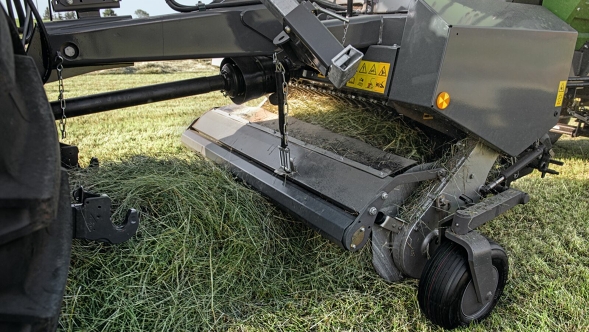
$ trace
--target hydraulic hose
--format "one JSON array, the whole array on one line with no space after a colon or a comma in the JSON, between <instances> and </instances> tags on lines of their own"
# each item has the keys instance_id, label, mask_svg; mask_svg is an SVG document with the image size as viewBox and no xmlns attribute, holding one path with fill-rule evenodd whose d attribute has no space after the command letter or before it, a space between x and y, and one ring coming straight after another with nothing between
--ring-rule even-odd
<instances>
[{"instance_id":1,"label":"hydraulic hose","mask_svg":"<svg viewBox=\"0 0 589 332\"><path fill-rule=\"evenodd\" d=\"M262 4L261 0L248 0L218 3L202 4L195 6L189 6L183 5L174 0L165 0L169 7L176 11L185 13L204 10L220 8L229 8L233 7L253 5ZM325 0L311 0L311 2L315 2L321 6L333 10L346 12L346 7L343 7Z\"/></svg>"},{"instance_id":2,"label":"hydraulic hose","mask_svg":"<svg viewBox=\"0 0 589 332\"><path fill-rule=\"evenodd\" d=\"M174 0L165 0L169 7L176 11L185 13L204 10L220 8L228 8L242 6L247 6L252 5L263 4L258 0L251 0L237 1L231 2L217 3L203 4L195 6L189 6L183 5L179 3Z\"/></svg>"},{"instance_id":3,"label":"hydraulic hose","mask_svg":"<svg viewBox=\"0 0 589 332\"><path fill-rule=\"evenodd\" d=\"M43 65L45 69L42 79L43 83L47 82L51 74L53 62L52 57L53 52L52 51L51 46L48 40L48 34L42 18L32 0L25 0L33 15L41 32L41 38L43 58ZM15 5L20 2L15 1ZM24 35L23 38L27 38ZM6 1L9 2L10 0ZM17 10L18 12L18 5Z\"/></svg>"}]
</instances>

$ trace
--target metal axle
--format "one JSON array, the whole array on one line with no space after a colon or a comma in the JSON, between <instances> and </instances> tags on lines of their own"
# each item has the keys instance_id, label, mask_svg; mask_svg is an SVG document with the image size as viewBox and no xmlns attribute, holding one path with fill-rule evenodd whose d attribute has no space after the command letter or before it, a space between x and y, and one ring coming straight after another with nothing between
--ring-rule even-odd
<instances>
[{"instance_id":1,"label":"metal axle","mask_svg":"<svg viewBox=\"0 0 589 332\"><path fill-rule=\"evenodd\" d=\"M70 99L67 100L67 106L65 114L68 118L123 108L190 96L221 90L225 88L225 80L221 74L216 76L205 77L148 86L93 95ZM59 101L50 102L55 119L59 119L62 115L62 111Z\"/></svg>"}]
</instances>

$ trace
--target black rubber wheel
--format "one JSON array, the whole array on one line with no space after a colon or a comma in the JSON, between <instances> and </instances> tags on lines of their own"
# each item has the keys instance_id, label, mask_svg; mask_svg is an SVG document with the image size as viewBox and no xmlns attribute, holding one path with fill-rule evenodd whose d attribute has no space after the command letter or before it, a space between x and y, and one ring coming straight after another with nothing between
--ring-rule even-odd
<instances>
[{"instance_id":1,"label":"black rubber wheel","mask_svg":"<svg viewBox=\"0 0 589 332\"><path fill-rule=\"evenodd\" d=\"M489 316L501 296L508 277L508 259L504 250L497 244L491 241L492 255L492 263L498 280L493 300L485 306L477 302L476 295L469 268L466 250L454 242L445 241L430 260L426 263L419 282L418 301L423 314L434 323L445 328L450 329L467 325L473 322L478 322Z\"/></svg>"}]
</instances>

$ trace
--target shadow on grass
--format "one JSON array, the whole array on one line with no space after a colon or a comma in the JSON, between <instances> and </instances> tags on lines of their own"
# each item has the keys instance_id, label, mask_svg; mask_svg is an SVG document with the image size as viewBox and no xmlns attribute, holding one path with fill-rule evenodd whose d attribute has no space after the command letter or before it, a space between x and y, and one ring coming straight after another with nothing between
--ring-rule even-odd
<instances>
[{"instance_id":1,"label":"shadow on grass","mask_svg":"<svg viewBox=\"0 0 589 332\"><path fill-rule=\"evenodd\" d=\"M116 212L113 219L121 219L127 208L136 207L141 211L140 229L135 237L120 246L106 246L101 244L76 242L73 249L72 263L61 323L64 329L112 330L145 329L193 330L200 328L225 330L232 326L248 325L261 328L291 318L297 329L307 330L329 312L343 310L342 315L357 314L342 299L349 299L365 305L369 311L389 309L374 306L375 298L385 285L372 270L368 248L356 254L346 252L280 211L260 195L243 184L222 168L198 157L191 160L137 156L119 163L105 163L98 168L71 172L71 186L84 185L87 190L108 194L112 198ZM392 296L408 306L397 310L419 317L417 309L411 299L415 293L415 283L410 281L385 291L389 302ZM362 317L344 320L342 316L342 324L352 324Z\"/></svg>"},{"instance_id":2,"label":"shadow on grass","mask_svg":"<svg viewBox=\"0 0 589 332\"><path fill-rule=\"evenodd\" d=\"M589 160L589 139L585 138L565 138L557 141L553 148L556 153L556 158L574 158L578 159Z\"/></svg>"}]
</instances>

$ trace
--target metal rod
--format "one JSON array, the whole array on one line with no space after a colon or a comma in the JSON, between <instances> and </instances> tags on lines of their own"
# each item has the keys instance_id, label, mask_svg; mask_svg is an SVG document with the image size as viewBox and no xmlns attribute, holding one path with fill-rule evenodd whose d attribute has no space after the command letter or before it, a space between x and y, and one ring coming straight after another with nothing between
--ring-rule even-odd
<instances>
[{"instance_id":1,"label":"metal rod","mask_svg":"<svg viewBox=\"0 0 589 332\"><path fill-rule=\"evenodd\" d=\"M323 8L315 2L314 1L313 5L315 9L319 12L323 13L334 18L344 22L347 23L349 23L349 19L330 11Z\"/></svg>"},{"instance_id":2,"label":"metal rod","mask_svg":"<svg viewBox=\"0 0 589 332\"><path fill-rule=\"evenodd\" d=\"M577 88L578 87L589 87L589 82L584 82L586 83L567 83L566 87L569 88L573 88L573 87Z\"/></svg>"},{"instance_id":3,"label":"metal rod","mask_svg":"<svg viewBox=\"0 0 589 332\"><path fill-rule=\"evenodd\" d=\"M581 77L580 76L578 77L570 77L569 76L568 81L589 81L589 76L585 76Z\"/></svg>"},{"instance_id":4,"label":"metal rod","mask_svg":"<svg viewBox=\"0 0 589 332\"><path fill-rule=\"evenodd\" d=\"M352 16L353 6L353 1L355 0L348 0L347 2L347 6L346 17L349 18Z\"/></svg>"},{"instance_id":5,"label":"metal rod","mask_svg":"<svg viewBox=\"0 0 589 332\"><path fill-rule=\"evenodd\" d=\"M111 92L75 98L66 100L66 117L73 117L96 113L123 108L190 96L221 90L225 88L225 81L222 75L205 77L155 85ZM51 105L53 113L56 119L61 118L62 112L59 101L53 101Z\"/></svg>"}]
</instances>

